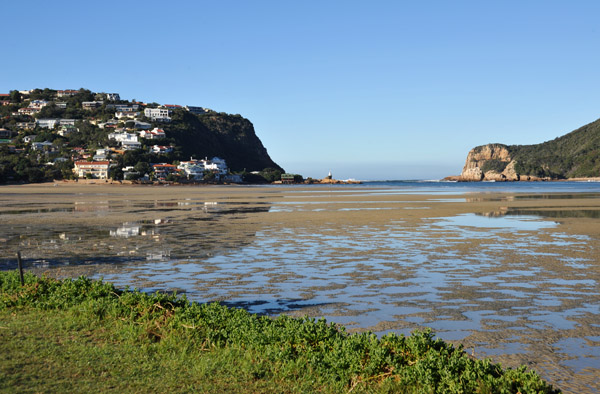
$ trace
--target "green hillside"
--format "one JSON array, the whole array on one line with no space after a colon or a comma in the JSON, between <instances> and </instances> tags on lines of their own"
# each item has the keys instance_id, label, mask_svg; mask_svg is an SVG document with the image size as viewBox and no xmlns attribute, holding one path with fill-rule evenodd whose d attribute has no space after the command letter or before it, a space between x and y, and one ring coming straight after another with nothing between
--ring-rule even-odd
<instances>
[{"instance_id":1,"label":"green hillside","mask_svg":"<svg viewBox=\"0 0 600 394\"><path fill-rule=\"evenodd\" d=\"M515 170L520 174L542 177L558 178L591 177L600 177L600 119L599 119L565 135L544 143L532 145L513 145L507 146L512 158L516 162Z\"/></svg>"}]
</instances>

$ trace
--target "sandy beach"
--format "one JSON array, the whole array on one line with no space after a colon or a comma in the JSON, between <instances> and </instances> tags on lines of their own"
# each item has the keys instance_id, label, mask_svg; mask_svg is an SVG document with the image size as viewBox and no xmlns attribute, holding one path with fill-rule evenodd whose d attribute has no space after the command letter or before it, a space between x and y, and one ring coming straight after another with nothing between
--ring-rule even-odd
<instances>
[{"instance_id":1,"label":"sandy beach","mask_svg":"<svg viewBox=\"0 0 600 394\"><path fill-rule=\"evenodd\" d=\"M220 301L259 313L321 316L347 326L348 330L408 333L416 328L431 327L444 339L464 344L469 353L511 366L526 364L566 392L598 392L600 371L597 367L600 356L600 289L600 269L597 258L600 251L600 196L596 193L467 193L332 186L255 187L251 186L158 186L58 183L0 187L0 216L3 226L0 239L4 254L0 269L8 269L17 250L21 251L29 270L58 277L86 275L148 290L186 292L190 298L201 302Z\"/></svg>"}]
</instances>

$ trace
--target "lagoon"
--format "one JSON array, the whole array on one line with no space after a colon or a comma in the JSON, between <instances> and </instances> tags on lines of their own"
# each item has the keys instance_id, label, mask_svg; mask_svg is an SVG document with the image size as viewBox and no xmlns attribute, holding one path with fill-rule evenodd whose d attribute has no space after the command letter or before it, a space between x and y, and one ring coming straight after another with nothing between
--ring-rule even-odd
<instances>
[{"instance_id":1,"label":"lagoon","mask_svg":"<svg viewBox=\"0 0 600 394\"><path fill-rule=\"evenodd\" d=\"M218 301L258 313L321 316L346 326L349 331L397 332L407 334L417 328L432 327L441 339L464 344L468 352L510 366L526 364L565 392L600 392L600 242L600 182L495 183L381 182L360 185L305 186L153 187L142 186L51 184L0 187L0 244L3 250L0 269L14 269L17 249L21 251L27 270L59 277L88 276L150 291L177 291L198 302Z\"/></svg>"}]
</instances>

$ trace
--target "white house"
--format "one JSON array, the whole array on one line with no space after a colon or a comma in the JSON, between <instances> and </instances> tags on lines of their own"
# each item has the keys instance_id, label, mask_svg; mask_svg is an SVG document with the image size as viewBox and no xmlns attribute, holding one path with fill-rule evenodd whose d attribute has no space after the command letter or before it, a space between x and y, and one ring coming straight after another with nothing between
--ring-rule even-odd
<instances>
[{"instance_id":1,"label":"white house","mask_svg":"<svg viewBox=\"0 0 600 394\"><path fill-rule=\"evenodd\" d=\"M115 109L115 111L120 112L134 112L138 111L140 105L136 104L130 104L132 105L124 104L107 104L105 109Z\"/></svg>"},{"instance_id":2,"label":"white house","mask_svg":"<svg viewBox=\"0 0 600 394\"><path fill-rule=\"evenodd\" d=\"M181 161L179 165L178 164L178 169L182 170L189 179L199 180L203 179L204 175L205 168L203 163L202 163L197 160L192 159L189 161Z\"/></svg>"},{"instance_id":3,"label":"white house","mask_svg":"<svg viewBox=\"0 0 600 394\"><path fill-rule=\"evenodd\" d=\"M37 118L36 123L39 127L44 128L52 129L57 125L59 124L59 119L38 119Z\"/></svg>"},{"instance_id":4,"label":"white house","mask_svg":"<svg viewBox=\"0 0 600 394\"><path fill-rule=\"evenodd\" d=\"M29 107L32 108L41 109L49 104L49 102L45 100L34 100L30 102Z\"/></svg>"},{"instance_id":5,"label":"white house","mask_svg":"<svg viewBox=\"0 0 600 394\"><path fill-rule=\"evenodd\" d=\"M115 117L118 119L126 118L130 119L134 119L140 115L140 112L130 112L124 111L122 112L117 112L115 113Z\"/></svg>"},{"instance_id":6,"label":"white house","mask_svg":"<svg viewBox=\"0 0 600 394\"><path fill-rule=\"evenodd\" d=\"M108 135L108 139L117 141L118 142L125 142L123 141L132 142L138 142L138 137L137 135L133 133L120 132L117 132L113 133L109 133Z\"/></svg>"},{"instance_id":7,"label":"white house","mask_svg":"<svg viewBox=\"0 0 600 394\"><path fill-rule=\"evenodd\" d=\"M107 179L108 177L109 161L94 161L90 162L84 161L75 161L73 171L77 176L82 178L89 174L94 178L103 179Z\"/></svg>"},{"instance_id":8,"label":"white house","mask_svg":"<svg viewBox=\"0 0 600 394\"><path fill-rule=\"evenodd\" d=\"M58 131L58 134L64 137L65 137L73 133L79 131L74 126L68 125L64 125L63 127L62 125Z\"/></svg>"},{"instance_id":9,"label":"white house","mask_svg":"<svg viewBox=\"0 0 600 394\"><path fill-rule=\"evenodd\" d=\"M111 119L103 123L98 123L97 125L100 129L109 128L113 128L117 126L119 122L115 119Z\"/></svg>"},{"instance_id":10,"label":"white house","mask_svg":"<svg viewBox=\"0 0 600 394\"><path fill-rule=\"evenodd\" d=\"M144 111L144 115L149 118L155 121L166 122L170 122L171 118L169 116L169 109L165 108L146 108Z\"/></svg>"},{"instance_id":11,"label":"white house","mask_svg":"<svg viewBox=\"0 0 600 394\"><path fill-rule=\"evenodd\" d=\"M18 109L18 111L17 115L33 115L41 111L37 108L27 107L26 108L22 108Z\"/></svg>"},{"instance_id":12,"label":"white house","mask_svg":"<svg viewBox=\"0 0 600 394\"><path fill-rule=\"evenodd\" d=\"M61 118L63 119L59 119L59 125L62 126L75 126L76 119L71 119Z\"/></svg>"},{"instance_id":13,"label":"white house","mask_svg":"<svg viewBox=\"0 0 600 394\"><path fill-rule=\"evenodd\" d=\"M159 139L167 137L163 129L155 128L151 130L143 130L139 132L139 136L142 138L151 139Z\"/></svg>"},{"instance_id":14,"label":"white house","mask_svg":"<svg viewBox=\"0 0 600 394\"><path fill-rule=\"evenodd\" d=\"M153 145L151 149L152 154L153 153L160 154L164 154L168 153L173 152L173 147L169 146Z\"/></svg>"},{"instance_id":15,"label":"white house","mask_svg":"<svg viewBox=\"0 0 600 394\"><path fill-rule=\"evenodd\" d=\"M105 93L106 99L110 101L119 101L120 99L120 95L117 93Z\"/></svg>"},{"instance_id":16,"label":"white house","mask_svg":"<svg viewBox=\"0 0 600 394\"><path fill-rule=\"evenodd\" d=\"M225 160L222 159L217 157L213 157L211 160L205 159L200 161L204 164L205 170L211 171L217 174L218 175L226 175L228 171L227 165L225 161Z\"/></svg>"},{"instance_id":17,"label":"white house","mask_svg":"<svg viewBox=\"0 0 600 394\"><path fill-rule=\"evenodd\" d=\"M112 150L108 149L98 149L97 148L96 153L93 157L94 161L106 161L109 154L112 153Z\"/></svg>"}]
</instances>

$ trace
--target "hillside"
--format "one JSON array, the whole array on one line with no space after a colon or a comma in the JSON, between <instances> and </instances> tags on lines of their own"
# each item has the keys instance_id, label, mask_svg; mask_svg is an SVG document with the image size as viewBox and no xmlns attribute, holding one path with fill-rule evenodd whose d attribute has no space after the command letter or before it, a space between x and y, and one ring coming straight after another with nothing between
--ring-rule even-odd
<instances>
[{"instance_id":1,"label":"hillside","mask_svg":"<svg viewBox=\"0 0 600 394\"><path fill-rule=\"evenodd\" d=\"M284 170L272 160L257 135L251 122L239 115L220 113L201 107L138 102L134 100L122 100L118 93L95 93L86 89L70 90L35 89L28 91L13 91L0 95L0 183L13 182L37 182L58 179L71 179L80 176L119 179L165 180L170 175L168 180L219 181L247 177L255 182L268 180L248 173L255 171L263 172L267 178L275 176ZM101 173L95 170L78 175L76 162L109 162L109 170ZM156 169L157 164L162 165L160 174Z\"/></svg>"},{"instance_id":2,"label":"hillside","mask_svg":"<svg viewBox=\"0 0 600 394\"><path fill-rule=\"evenodd\" d=\"M466 181L474 181L489 180L504 181L551 179L561 179L595 177L600 177L600 119L567 134L550 141L532 145L517 145L489 144L473 148L468 155L460 179Z\"/></svg>"}]
</instances>

